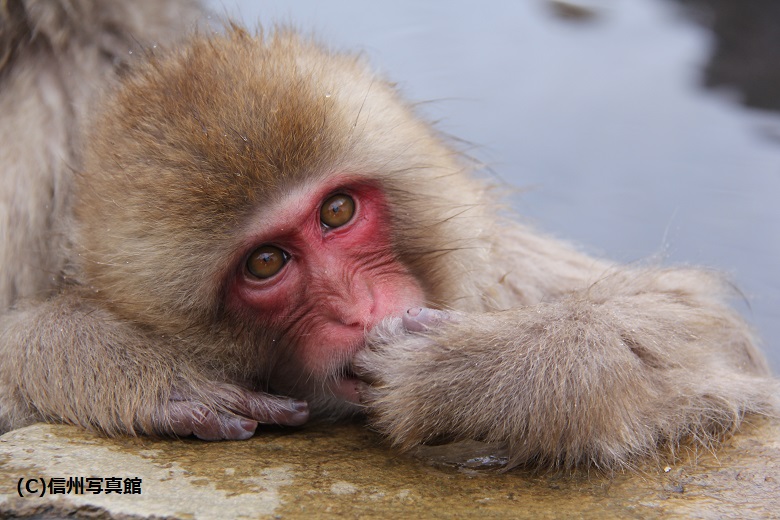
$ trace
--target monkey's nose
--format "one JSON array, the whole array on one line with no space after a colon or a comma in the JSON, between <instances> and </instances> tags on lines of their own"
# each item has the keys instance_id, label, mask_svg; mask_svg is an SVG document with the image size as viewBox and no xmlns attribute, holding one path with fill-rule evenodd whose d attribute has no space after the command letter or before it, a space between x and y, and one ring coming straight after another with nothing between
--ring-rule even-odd
<instances>
[{"instance_id":1,"label":"monkey's nose","mask_svg":"<svg viewBox=\"0 0 780 520\"><path fill-rule=\"evenodd\" d=\"M341 288L339 292L342 296L333 298L330 303L332 319L342 325L349 327L370 328L372 324L375 305L375 298L370 286L363 281L356 281L347 287Z\"/></svg>"}]
</instances>

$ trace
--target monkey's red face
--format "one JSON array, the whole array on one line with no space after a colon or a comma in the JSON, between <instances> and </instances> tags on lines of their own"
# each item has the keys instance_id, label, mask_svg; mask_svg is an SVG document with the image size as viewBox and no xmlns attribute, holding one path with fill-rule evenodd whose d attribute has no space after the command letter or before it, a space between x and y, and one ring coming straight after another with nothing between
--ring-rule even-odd
<instances>
[{"instance_id":1,"label":"monkey's red face","mask_svg":"<svg viewBox=\"0 0 780 520\"><path fill-rule=\"evenodd\" d=\"M230 295L230 305L257 317L258 323L274 331L280 348L295 350L280 354L286 359L287 369L282 373L271 374L272 384L282 390L316 385L342 399L358 403L357 382L346 369L352 356L364 345L365 334L387 316L399 316L408 308L423 305L423 293L419 284L394 254L390 238L390 218L383 192L377 186L350 179L338 179L300 189L260 209L250 227Z\"/></svg>"}]
</instances>

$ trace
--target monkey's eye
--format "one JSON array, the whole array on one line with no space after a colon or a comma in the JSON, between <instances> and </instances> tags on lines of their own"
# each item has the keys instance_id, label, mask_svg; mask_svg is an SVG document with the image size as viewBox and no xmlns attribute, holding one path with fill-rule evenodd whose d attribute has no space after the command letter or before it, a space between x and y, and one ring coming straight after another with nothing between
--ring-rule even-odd
<instances>
[{"instance_id":1,"label":"monkey's eye","mask_svg":"<svg viewBox=\"0 0 780 520\"><path fill-rule=\"evenodd\" d=\"M320 211L320 218L322 224L329 228L336 228L341 226L350 221L354 214L355 208L355 204L353 199L347 195L343 194L336 194L327 199L323 204Z\"/></svg>"},{"instance_id":2,"label":"monkey's eye","mask_svg":"<svg viewBox=\"0 0 780 520\"><path fill-rule=\"evenodd\" d=\"M271 278L281 270L287 262L289 255L284 251L277 247L269 245L265 245L258 248L251 253L246 263L246 267L249 273L256 278L263 279Z\"/></svg>"}]
</instances>

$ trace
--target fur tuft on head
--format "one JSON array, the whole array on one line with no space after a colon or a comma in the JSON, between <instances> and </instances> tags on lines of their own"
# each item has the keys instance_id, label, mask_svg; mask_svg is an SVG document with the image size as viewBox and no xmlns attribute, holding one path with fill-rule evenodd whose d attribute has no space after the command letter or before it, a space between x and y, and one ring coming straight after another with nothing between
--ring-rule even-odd
<instances>
[{"instance_id":1,"label":"fur tuft on head","mask_svg":"<svg viewBox=\"0 0 780 520\"><path fill-rule=\"evenodd\" d=\"M238 246L236 232L254 208L274 201L300 184L337 175L366 178L381 185L387 196L395 229L404 230L397 242L398 256L426 283L434 301L445 301L462 281L446 276L449 271L438 262L474 262L462 250L488 227L484 197L486 187L469 176L467 166L431 126L423 123L389 83L373 74L359 57L334 53L282 26L253 35L232 25L225 34L196 35L188 46L154 53L150 60L133 68L103 103L90 137L84 172L78 178L77 220L91 224L80 226L79 251L85 260L86 275L106 290L102 295L129 317L169 322L173 312L196 322L213 309L224 273L215 258L229 256ZM173 287L188 287L193 291L180 297ZM101 226L91 225L96 219L105 223ZM464 202L464 192L474 198Z\"/></svg>"}]
</instances>

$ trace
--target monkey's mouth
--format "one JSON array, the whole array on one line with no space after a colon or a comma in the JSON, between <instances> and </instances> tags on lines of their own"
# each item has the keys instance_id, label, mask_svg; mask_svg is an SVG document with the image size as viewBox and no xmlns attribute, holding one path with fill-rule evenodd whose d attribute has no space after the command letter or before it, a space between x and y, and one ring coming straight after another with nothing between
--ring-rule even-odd
<instances>
[{"instance_id":1,"label":"monkey's mouth","mask_svg":"<svg viewBox=\"0 0 780 520\"><path fill-rule=\"evenodd\" d=\"M336 396L352 403L360 404L361 400L360 396L362 387L366 385L350 368L346 366L336 378L332 385L331 389Z\"/></svg>"}]
</instances>

